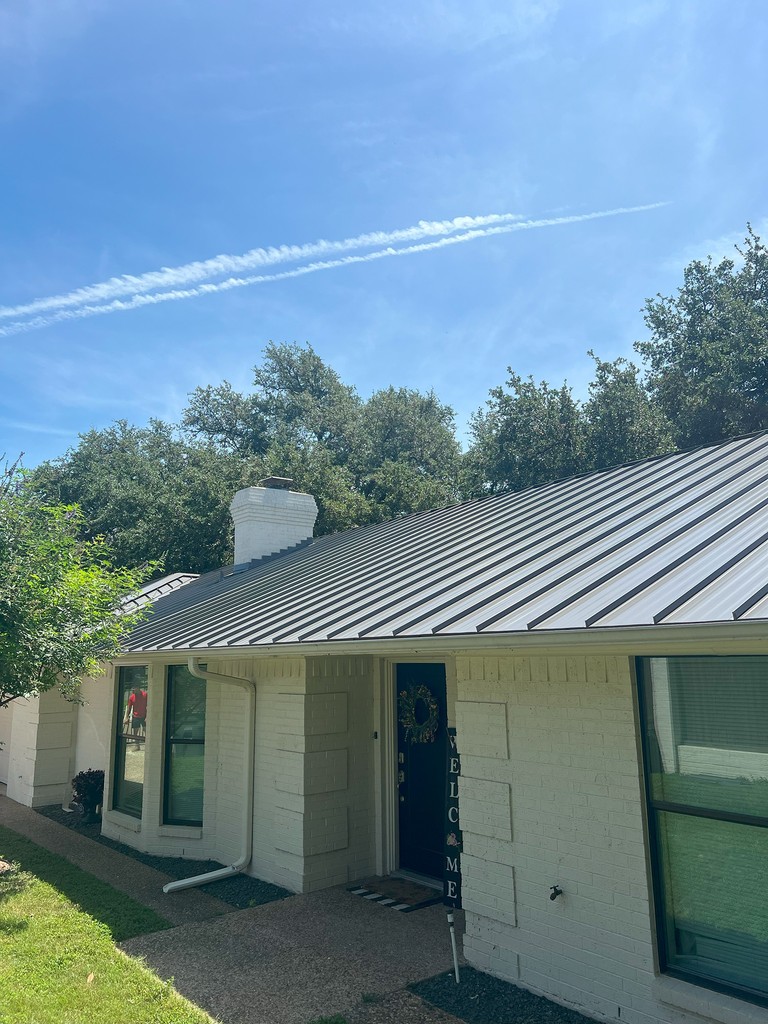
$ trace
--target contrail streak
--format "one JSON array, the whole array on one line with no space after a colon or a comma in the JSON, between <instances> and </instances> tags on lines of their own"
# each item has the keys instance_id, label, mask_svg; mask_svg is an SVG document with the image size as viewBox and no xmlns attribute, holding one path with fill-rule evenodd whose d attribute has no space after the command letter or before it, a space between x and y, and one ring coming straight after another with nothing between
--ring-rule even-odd
<instances>
[{"instance_id":1,"label":"contrail streak","mask_svg":"<svg viewBox=\"0 0 768 1024\"><path fill-rule=\"evenodd\" d=\"M336 259L316 261L282 272L235 277L220 282L204 283L190 289L176 289L148 294L133 294L128 300L116 299L112 302L96 305L82 305L73 309L61 309L49 315L14 322L0 328L0 336L9 336L46 327L55 323L75 319L80 319L120 312L170 301L177 301L264 283L298 277L324 270L360 263L372 262L384 258L421 253L496 235L506 234L517 231L564 225L651 210L668 204L662 202L631 207L624 207L578 215L533 220L523 220L474 229L458 234L447 235L437 240L397 248L390 246L366 254L344 256Z\"/></svg>"},{"instance_id":2,"label":"contrail streak","mask_svg":"<svg viewBox=\"0 0 768 1024\"><path fill-rule=\"evenodd\" d=\"M94 302L103 302L125 295L141 294L165 287L172 288L207 280L225 274L352 251L359 249L405 242L417 242L421 239L521 220L520 214L502 213L440 221L420 221L417 225L388 232L373 232L337 241L322 240L306 244L253 249L241 255L219 255L204 261L197 261L171 268L166 267L139 275L124 275L58 295L41 298L15 306L0 306L0 318L19 317L61 308L85 305Z\"/></svg>"}]
</instances>

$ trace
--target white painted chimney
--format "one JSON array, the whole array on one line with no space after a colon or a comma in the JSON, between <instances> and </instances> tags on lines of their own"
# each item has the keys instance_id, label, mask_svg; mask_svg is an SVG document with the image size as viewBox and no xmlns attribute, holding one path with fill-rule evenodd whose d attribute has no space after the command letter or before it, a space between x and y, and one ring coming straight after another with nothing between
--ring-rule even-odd
<instances>
[{"instance_id":1,"label":"white painted chimney","mask_svg":"<svg viewBox=\"0 0 768 1024\"><path fill-rule=\"evenodd\" d=\"M253 486L242 489L236 493L230 505L235 529L234 563L239 564L279 552L312 538L318 509L312 495L288 490L292 481L284 478L270 477L259 486Z\"/></svg>"}]
</instances>

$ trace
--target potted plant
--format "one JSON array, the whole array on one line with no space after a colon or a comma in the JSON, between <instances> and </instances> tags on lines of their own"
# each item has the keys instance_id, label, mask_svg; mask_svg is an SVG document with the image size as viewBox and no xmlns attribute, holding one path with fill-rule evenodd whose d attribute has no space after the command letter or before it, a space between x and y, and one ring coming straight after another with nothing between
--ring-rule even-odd
<instances>
[{"instance_id":1,"label":"potted plant","mask_svg":"<svg viewBox=\"0 0 768 1024\"><path fill-rule=\"evenodd\" d=\"M101 821L100 811L103 802L104 780L104 770L89 769L79 773L72 779L73 793L73 801L80 807L86 823L92 823Z\"/></svg>"}]
</instances>

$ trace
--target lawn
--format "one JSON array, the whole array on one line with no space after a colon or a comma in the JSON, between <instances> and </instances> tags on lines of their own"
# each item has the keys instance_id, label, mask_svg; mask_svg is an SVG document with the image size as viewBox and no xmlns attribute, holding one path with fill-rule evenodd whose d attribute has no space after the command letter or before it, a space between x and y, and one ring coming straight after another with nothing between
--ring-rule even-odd
<instances>
[{"instance_id":1,"label":"lawn","mask_svg":"<svg viewBox=\"0 0 768 1024\"><path fill-rule=\"evenodd\" d=\"M17 861L24 870L49 883L81 909L108 927L114 941L121 941L138 935L171 927L171 923L150 909L145 907L103 881L99 880L65 859L54 854L15 832L0 826L0 857L7 861Z\"/></svg>"},{"instance_id":2,"label":"lawn","mask_svg":"<svg viewBox=\"0 0 768 1024\"><path fill-rule=\"evenodd\" d=\"M10 831L0 827L0 857L20 863L22 870L0 875L0 1024L117 1024L212 1024L208 1014L181 997L171 986L116 948L113 940L169 926L164 919L58 857Z\"/></svg>"}]
</instances>

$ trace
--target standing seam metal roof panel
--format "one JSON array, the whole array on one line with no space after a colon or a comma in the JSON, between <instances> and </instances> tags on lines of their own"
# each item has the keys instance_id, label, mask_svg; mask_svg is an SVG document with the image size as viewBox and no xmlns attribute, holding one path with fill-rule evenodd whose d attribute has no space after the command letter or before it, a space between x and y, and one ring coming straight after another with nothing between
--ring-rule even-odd
<instances>
[{"instance_id":1,"label":"standing seam metal roof panel","mask_svg":"<svg viewBox=\"0 0 768 1024\"><path fill-rule=\"evenodd\" d=\"M768 587L753 570L768 563L768 434L760 434L550 483L515 494L497 495L327 537L247 566L206 575L157 600L153 616L133 630L126 651L246 647L270 642L340 642L344 638L474 634L503 635L526 629L580 628L763 618L768 617Z\"/></svg>"}]
</instances>

